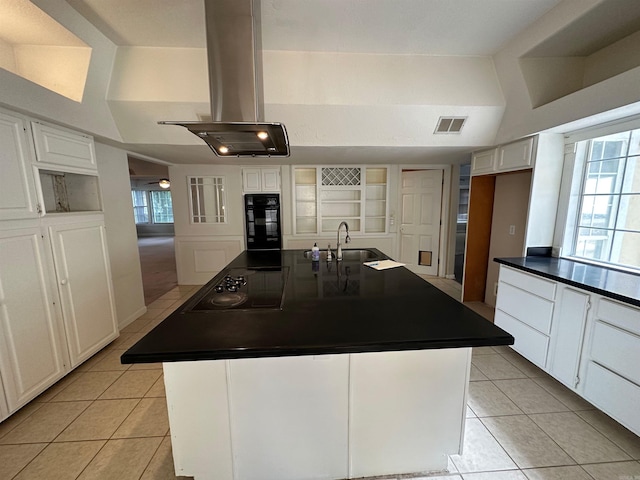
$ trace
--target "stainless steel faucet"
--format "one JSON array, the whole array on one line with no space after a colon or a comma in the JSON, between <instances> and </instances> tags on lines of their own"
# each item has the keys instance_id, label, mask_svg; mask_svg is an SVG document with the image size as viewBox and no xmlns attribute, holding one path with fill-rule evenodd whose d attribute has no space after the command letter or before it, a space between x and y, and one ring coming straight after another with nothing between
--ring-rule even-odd
<instances>
[{"instance_id":1,"label":"stainless steel faucet","mask_svg":"<svg viewBox=\"0 0 640 480\"><path fill-rule=\"evenodd\" d=\"M340 239L340 229L344 224L346 232L345 243L349 243L351 239L350 240L349 232L349 228L348 224L344 221L342 221L339 225L337 231L337 246L336 259L337 261L341 261L343 256L342 251Z\"/></svg>"}]
</instances>

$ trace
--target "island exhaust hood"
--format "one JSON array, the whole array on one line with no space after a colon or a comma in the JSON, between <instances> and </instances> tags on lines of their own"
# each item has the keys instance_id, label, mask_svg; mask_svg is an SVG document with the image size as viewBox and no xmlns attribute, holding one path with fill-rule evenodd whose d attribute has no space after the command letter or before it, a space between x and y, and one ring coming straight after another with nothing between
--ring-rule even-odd
<instances>
[{"instance_id":1,"label":"island exhaust hood","mask_svg":"<svg viewBox=\"0 0 640 480\"><path fill-rule=\"evenodd\" d=\"M262 53L260 27L260 0L205 0L205 15L212 122L184 121L162 121L158 124L183 126L207 143L213 152L220 157L290 156L287 133L283 124L263 122L264 112L262 73Z\"/></svg>"}]
</instances>

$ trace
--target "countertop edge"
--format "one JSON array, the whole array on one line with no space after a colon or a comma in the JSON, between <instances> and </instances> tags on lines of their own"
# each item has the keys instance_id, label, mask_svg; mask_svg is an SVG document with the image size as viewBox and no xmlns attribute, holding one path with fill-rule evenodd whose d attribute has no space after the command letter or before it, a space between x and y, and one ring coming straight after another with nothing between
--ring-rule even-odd
<instances>
[{"instance_id":1,"label":"countertop edge","mask_svg":"<svg viewBox=\"0 0 640 480\"><path fill-rule=\"evenodd\" d=\"M540 269L533 266L528 266L517 262L523 262L532 257L517 257L515 258L494 258L493 260L497 263L530 273L552 280L601 295L633 306L640 307L640 299L617 293L613 291L607 290L591 285L573 280L560 275L555 275ZM625 273L618 270L609 269L595 265L588 265L592 268L602 269L604 271L611 271L623 274ZM567 259L558 259L552 257L554 260L578 264L581 262L577 262ZM542 261L545 257L535 257L536 261ZM628 275L632 276L635 274L629 273Z\"/></svg>"}]
</instances>

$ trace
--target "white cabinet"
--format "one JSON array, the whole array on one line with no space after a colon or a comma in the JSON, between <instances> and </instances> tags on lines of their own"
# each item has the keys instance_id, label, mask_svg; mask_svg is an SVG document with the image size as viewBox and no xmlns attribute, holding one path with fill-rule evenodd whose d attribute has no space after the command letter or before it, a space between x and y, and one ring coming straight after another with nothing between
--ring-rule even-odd
<instances>
[{"instance_id":1,"label":"white cabinet","mask_svg":"<svg viewBox=\"0 0 640 480\"><path fill-rule=\"evenodd\" d=\"M53 253L56 274L68 344L71 366L75 367L118 336L118 332L104 224L101 220L80 223L63 224L57 223L48 227Z\"/></svg>"},{"instance_id":2,"label":"white cabinet","mask_svg":"<svg viewBox=\"0 0 640 480\"><path fill-rule=\"evenodd\" d=\"M550 373L557 379L571 388L576 388L579 381L579 366L587 318L590 306L590 295L585 292L559 284L558 299L553 321L552 342L550 360Z\"/></svg>"},{"instance_id":3,"label":"white cabinet","mask_svg":"<svg viewBox=\"0 0 640 480\"><path fill-rule=\"evenodd\" d=\"M483 174L494 173L495 169L495 163L497 155L497 147L489 150L484 151L474 152L472 156L471 175L479 175Z\"/></svg>"},{"instance_id":4,"label":"white cabinet","mask_svg":"<svg viewBox=\"0 0 640 480\"><path fill-rule=\"evenodd\" d=\"M33 121L31 123L36 155L36 164L38 168L59 167L67 167L68 171L82 171L97 172L97 166L93 138L73 131Z\"/></svg>"},{"instance_id":5,"label":"white cabinet","mask_svg":"<svg viewBox=\"0 0 640 480\"><path fill-rule=\"evenodd\" d=\"M30 218L34 218L38 216L35 184L33 174L31 170L32 147L28 135L28 124L26 118L19 115L0 110L0 177L2 184L0 191L0 220Z\"/></svg>"},{"instance_id":6,"label":"white cabinet","mask_svg":"<svg viewBox=\"0 0 640 480\"><path fill-rule=\"evenodd\" d=\"M497 161L495 167L498 172L508 171L529 168L533 167L533 153L535 137L529 137L519 141L500 146L498 149Z\"/></svg>"},{"instance_id":7,"label":"white cabinet","mask_svg":"<svg viewBox=\"0 0 640 480\"><path fill-rule=\"evenodd\" d=\"M640 413L638 409L640 402L640 371L637 367L640 363L640 309L619 303L606 298L599 298L585 347L586 364L582 392L585 398L638 435L640 435Z\"/></svg>"},{"instance_id":8,"label":"white cabinet","mask_svg":"<svg viewBox=\"0 0 640 480\"><path fill-rule=\"evenodd\" d=\"M40 229L36 227L12 230L0 231L0 373L4 387L8 410L7 414L16 410L50 386L65 373L64 352L61 346L61 330L50 293L50 277L46 262L47 258Z\"/></svg>"},{"instance_id":9,"label":"white cabinet","mask_svg":"<svg viewBox=\"0 0 640 480\"><path fill-rule=\"evenodd\" d=\"M532 168L534 163L534 154L538 137L529 137L509 144L501 145L492 149L474 152L472 156L471 175L479 175L492 174L523 169Z\"/></svg>"},{"instance_id":10,"label":"white cabinet","mask_svg":"<svg viewBox=\"0 0 640 480\"><path fill-rule=\"evenodd\" d=\"M556 288L555 282L549 281L533 275L501 265L494 323L513 335L515 340L513 348L535 364L544 369L547 365L547 359Z\"/></svg>"},{"instance_id":11,"label":"white cabinet","mask_svg":"<svg viewBox=\"0 0 640 480\"><path fill-rule=\"evenodd\" d=\"M243 192L247 193L274 192L280 192L280 168L271 167L269 168L243 168Z\"/></svg>"}]
</instances>

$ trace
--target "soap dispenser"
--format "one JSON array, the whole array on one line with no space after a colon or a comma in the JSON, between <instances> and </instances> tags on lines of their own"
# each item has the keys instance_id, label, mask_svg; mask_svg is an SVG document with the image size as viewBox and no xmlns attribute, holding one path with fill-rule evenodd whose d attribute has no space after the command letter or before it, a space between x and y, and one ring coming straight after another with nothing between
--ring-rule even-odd
<instances>
[{"instance_id":1,"label":"soap dispenser","mask_svg":"<svg viewBox=\"0 0 640 480\"><path fill-rule=\"evenodd\" d=\"M311 256L312 261L316 262L320 260L320 251L318 245L317 247L317 243L314 243L314 246L312 247Z\"/></svg>"}]
</instances>

